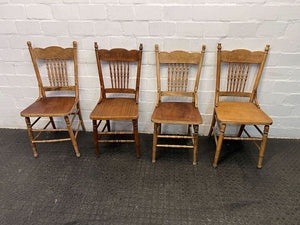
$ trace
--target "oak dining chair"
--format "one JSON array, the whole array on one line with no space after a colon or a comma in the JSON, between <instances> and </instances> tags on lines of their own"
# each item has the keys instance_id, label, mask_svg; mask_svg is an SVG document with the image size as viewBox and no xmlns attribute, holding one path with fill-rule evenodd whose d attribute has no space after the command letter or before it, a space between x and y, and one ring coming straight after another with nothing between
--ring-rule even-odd
<instances>
[{"instance_id":1,"label":"oak dining chair","mask_svg":"<svg viewBox=\"0 0 300 225\"><path fill-rule=\"evenodd\" d=\"M34 157L38 157L36 145L37 143L41 143L65 141L71 141L72 143L77 157L81 157L79 152L76 140L80 126L85 130L85 127L82 118L79 101L78 71L77 52L77 42L73 41L73 48L64 48L57 46L52 46L45 48L32 48L31 42L27 42L33 65L38 83L39 95L36 101L21 112L21 116L24 117L26 122ZM42 139L44 132L66 132L69 134L69 138L49 139ZM54 118L58 118L59 117L63 117L66 124L66 128L57 128ZM49 118L49 121L44 126L33 128L35 125L41 124L37 122L42 118ZM76 118L78 115L78 121L76 130L74 135L72 126ZM32 117L36 118L34 122L29 119ZM52 129L47 128L51 123Z\"/></svg>"},{"instance_id":2,"label":"oak dining chair","mask_svg":"<svg viewBox=\"0 0 300 225\"><path fill-rule=\"evenodd\" d=\"M100 97L95 107L90 115L93 125L93 130L95 150L95 154L99 156L99 148L98 143L114 143L135 142L137 158L140 158L140 150L138 132L138 124L139 110L138 106L139 100L139 91L141 67L143 45L141 43L138 50L128 50L123 48L105 49L98 49L98 45L95 41L95 51L98 69L101 90L100 91ZM111 131L112 129L110 121L114 120L116 126L118 122L132 120L133 131ZM123 139L129 135L133 135L135 139ZM100 126L103 121L104 123L102 129ZM124 138L119 139L122 135Z\"/></svg>"},{"instance_id":3,"label":"oak dining chair","mask_svg":"<svg viewBox=\"0 0 300 225\"><path fill-rule=\"evenodd\" d=\"M151 120L154 124L152 156L152 162L156 162L156 156L157 148L184 148L193 149L193 165L196 165L197 161L198 137L198 127L202 122L202 118L198 108L198 88L205 50L205 45L202 46L202 51L192 53L180 50L169 52L163 52L159 51L159 46L155 45L156 64L157 84L157 99L155 108L152 115ZM162 134L162 124L186 125L188 129L188 135L168 134ZM158 140L165 140L167 139L178 139L191 140L193 144L170 144L158 143Z\"/></svg>"},{"instance_id":4,"label":"oak dining chair","mask_svg":"<svg viewBox=\"0 0 300 225\"><path fill-rule=\"evenodd\" d=\"M259 154L257 168L261 168L267 141L269 127L272 123L272 119L261 109L258 103L257 91L269 49L269 45L266 46L264 51L251 51L244 49L236 49L231 51L223 50L221 45L219 42L217 49L217 67L216 78L215 103L212 121L208 136L211 136L213 132L216 144L216 149L213 167L217 167L217 165L222 146L223 140L251 140L259 150ZM224 136L225 130L228 125L234 125L240 127L237 136ZM261 137L253 136L253 134L245 129L246 125L253 125ZM259 126L263 126L264 130L262 132ZM243 131L246 136L242 137ZM260 145L256 142L260 140ZM217 130L219 131L219 135L217 135Z\"/></svg>"}]
</instances>

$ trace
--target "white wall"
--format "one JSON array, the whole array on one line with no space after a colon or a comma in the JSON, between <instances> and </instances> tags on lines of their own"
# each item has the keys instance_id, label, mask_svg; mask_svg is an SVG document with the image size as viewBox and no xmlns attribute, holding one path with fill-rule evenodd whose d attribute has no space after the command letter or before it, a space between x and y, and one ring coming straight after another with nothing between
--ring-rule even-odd
<instances>
[{"instance_id":1,"label":"white wall","mask_svg":"<svg viewBox=\"0 0 300 225\"><path fill-rule=\"evenodd\" d=\"M1 111L0 128L26 128L24 119L19 116L20 111L33 101L38 94L37 84L26 43L29 39L34 46L45 47L51 45L71 46L73 39L78 43L80 97L84 120L88 130L92 129L89 114L93 108L99 96L99 85L93 44L96 40L101 48L123 47L128 48L138 48L139 43L143 43L144 47L141 81L139 131L143 133L152 133L153 125L150 120L156 97L156 82L154 48L155 43L160 44L160 49L168 51L178 49L193 51L201 51L201 44L207 44L207 49L199 89L199 108L203 116L204 124L200 126L200 135L206 135L211 121L213 106L215 84L216 52L217 43L221 42L224 49L245 48L262 51L267 43L271 46L258 95L261 106L272 118L274 122L270 129L270 136L300 138L300 4L299 0L163 0L36 0L0 0L0 101Z\"/></svg>"}]
</instances>

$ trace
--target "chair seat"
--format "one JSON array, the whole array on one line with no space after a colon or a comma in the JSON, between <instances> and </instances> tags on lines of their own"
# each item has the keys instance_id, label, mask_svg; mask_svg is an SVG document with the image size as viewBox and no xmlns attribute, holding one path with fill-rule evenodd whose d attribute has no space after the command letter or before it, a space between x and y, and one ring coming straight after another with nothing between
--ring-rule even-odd
<instances>
[{"instance_id":1,"label":"chair seat","mask_svg":"<svg viewBox=\"0 0 300 225\"><path fill-rule=\"evenodd\" d=\"M217 107L216 108L216 112L217 118L220 122L224 123L233 124L245 124L270 125L273 123L272 119L264 112L260 109L254 104L250 102L219 102Z\"/></svg>"},{"instance_id":2,"label":"chair seat","mask_svg":"<svg viewBox=\"0 0 300 225\"><path fill-rule=\"evenodd\" d=\"M107 99L102 99L102 101L96 105L96 106L92 112L91 111L90 118L92 120L130 120L137 119L138 117L138 105L135 100L136 99L130 98L105 98Z\"/></svg>"},{"instance_id":3,"label":"chair seat","mask_svg":"<svg viewBox=\"0 0 300 225\"><path fill-rule=\"evenodd\" d=\"M26 117L53 117L66 116L70 114L73 110L77 102L75 97L48 97L38 100L25 109L21 112L21 116Z\"/></svg>"},{"instance_id":4,"label":"chair seat","mask_svg":"<svg viewBox=\"0 0 300 225\"><path fill-rule=\"evenodd\" d=\"M194 107L194 103L176 102L162 102L155 108L151 118L152 122L157 123L162 123L183 124L201 124L202 122L202 118L198 109Z\"/></svg>"}]
</instances>

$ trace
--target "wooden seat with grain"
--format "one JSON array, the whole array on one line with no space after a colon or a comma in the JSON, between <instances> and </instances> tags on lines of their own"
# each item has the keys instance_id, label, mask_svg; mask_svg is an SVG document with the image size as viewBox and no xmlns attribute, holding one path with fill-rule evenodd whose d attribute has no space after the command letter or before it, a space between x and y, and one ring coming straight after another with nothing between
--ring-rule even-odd
<instances>
[{"instance_id":1,"label":"wooden seat with grain","mask_svg":"<svg viewBox=\"0 0 300 225\"><path fill-rule=\"evenodd\" d=\"M139 89L142 54L142 45L141 43L138 50L128 50L120 48L110 49L112 50L98 49L98 45L95 41L95 50L98 68L99 77L101 89L100 98L94 109L90 114L90 118L93 122L93 128L95 151L96 155L99 155L99 150L98 143L113 142L135 142L136 146L136 152L138 159L140 156L140 151L138 133L138 122L139 112L138 107ZM133 132L129 131L111 131L110 120L132 120L133 128ZM134 135L134 139L122 139L102 138L105 134L111 137L111 135ZM106 121L105 125L103 126L102 131L97 131L102 121ZM130 80L135 78L135 87L131 89ZM107 75L109 82L105 82L105 75ZM136 72L132 72L136 68ZM108 96L109 94L116 96Z\"/></svg>"},{"instance_id":2,"label":"wooden seat with grain","mask_svg":"<svg viewBox=\"0 0 300 225\"><path fill-rule=\"evenodd\" d=\"M36 101L21 112L21 116L25 118L33 152L35 158L38 156L36 147L36 143L40 143L64 141L71 141L72 143L77 157L80 157L76 139L80 126L85 130L84 124L82 118L79 102L78 71L77 58L77 44L74 40L73 44L73 48L62 48L57 46L53 46L45 48L32 48L31 42L27 43L37 78L39 89L39 96ZM66 138L47 140L38 139L43 132L48 132L51 131L63 131L68 132L70 137ZM57 129L53 117L63 117L67 127L66 129ZM34 130L33 127L42 117L49 117L49 122L41 129L35 128ZM72 124L78 114L79 120L75 134L73 133ZM73 81L71 78L69 64L73 64ZM57 93L68 92L67 96L57 95ZM30 117L36 117L38 118L31 124ZM46 129L51 124L54 129ZM51 92L51 96L46 95L47 92ZM72 116L70 123L69 116ZM34 135L36 132L40 132L38 134ZM45 71L42 70L43 66Z\"/></svg>"},{"instance_id":3,"label":"wooden seat with grain","mask_svg":"<svg viewBox=\"0 0 300 225\"><path fill-rule=\"evenodd\" d=\"M154 124L152 159L153 164L156 160L156 155L157 147L186 148L193 148L193 163L195 166L197 161L198 137L198 127L202 122L202 118L198 109L198 98L197 94L203 60L205 51L205 47L203 44L201 53L195 52L191 53L184 51L163 52L159 52L159 47L155 44L156 60L157 86L157 100L155 108L152 115L151 120ZM162 124L167 124L188 125L188 135L170 135L161 133L161 128ZM158 144L158 138L163 139L167 138L180 139L192 139L193 145L181 145ZM188 97L192 98L192 102L184 102L180 101L172 102L162 101L163 96L176 97ZM196 67L195 82L192 92L188 90L188 85L191 69L192 66ZM161 76L161 67L163 67L167 65L167 88L162 88L161 81L163 78L163 73ZM192 134L191 125L194 129L194 133Z\"/></svg>"},{"instance_id":4,"label":"wooden seat with grain","mask_svg":"<svg viewBox=\"0 0 300 225\"><path fill-rule=\"evenodd\" d=\"M230 51L221 50L221 43L218 44L216 82L215 103L214 112L209 135L210 137L213 131L216 143L216 151L213 166L216 167L218 162L223 140L251 140L259 150L259 157L257 167L262 168L262 162L265 150L269 127L272 123L272 120L260 107L257 100L257 90L269 49L269 45L265 46L265 51L256 51L252 52L245 49L238 49ZM224 137L226 126L230 124L239 125L240 127L237 137ZM262 137L252 137L249 132L245 129L245 125L253 125ZM248 103L239 99L237 101L221 100L222 97L227 97L236 98L236 97L249 99ZM253 74L254 85L247 86L248 82ZM218 139L215 125L216 123L219 130L219 136ZM264 125L264 131L262 132L258 126L259 125ZM227 74L221 72L227 70L228 70L226 79L221 78ZM249 73L256 66L257 68L257 72ZM241 136L244 131L247 136L242 138ZM260 147L255 141L261 141ZM222 88L221 81L225 81ZM249 91L245 90L248 86Z\"/></svg>"}]
</instances>

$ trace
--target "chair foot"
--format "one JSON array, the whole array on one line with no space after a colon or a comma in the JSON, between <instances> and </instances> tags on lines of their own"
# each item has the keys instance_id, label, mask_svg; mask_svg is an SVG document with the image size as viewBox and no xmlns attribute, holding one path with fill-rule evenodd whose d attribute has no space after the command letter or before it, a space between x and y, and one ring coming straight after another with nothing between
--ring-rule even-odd
<instances>
[{"instance_id":1,"label":"chair foot","mask_svg":"<svg viewBox=\"0 0 300 225\"><path fill-rule=\"evenodd\" d=\"M197 162L193 162L193 165L197 165Z\"/></svg>"},{"instance_id":2,"label":"chair foot","mask_svg":"<svg viewBox=\"0 0 300 225\"><path fill-rule=\"evenodd\" d=\"M215 162L213 165L214 168L217 168L217 164Z\"/></svg>"},{"instance_id":3,"label":"chair foot","mask_svg":"<svg viewBox=\"0 0 300 225\"><path fill-rule=\"evenodd\" d=\"M79 158L80 158L81 154L80 156L80 153L76 153L76 157Z\"/></svg>"},{"instance_id":4,"label":"chair foot","mask_svg":"<svg viewBox=\"0 0 300 225\"><path fill-rule=\"evenodd\" d=\"M38 154L36 153L34 153L34 157L37 158L38 158Z\"/></svg>"},{"instance_id":5,"label":"chair foot","mask_svg":"<svg viewBox=\"0 0 300 225\"><path fill-rule=\"evenodd\" d=\"M152 160L152 163L155 163L156 161L157 160Z\"/></svg>"},{"instance_id":6,"label":"chair foot","mask_svg":"<svg viewBox=\"0 0 300 225\"><path fill-rule=\"evenodd\" d=\"M260 167L258 164L257 169L262 169L262 168L261 164Z\"/></svg>"}]
</instances>

